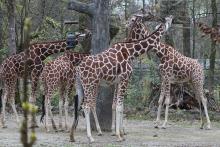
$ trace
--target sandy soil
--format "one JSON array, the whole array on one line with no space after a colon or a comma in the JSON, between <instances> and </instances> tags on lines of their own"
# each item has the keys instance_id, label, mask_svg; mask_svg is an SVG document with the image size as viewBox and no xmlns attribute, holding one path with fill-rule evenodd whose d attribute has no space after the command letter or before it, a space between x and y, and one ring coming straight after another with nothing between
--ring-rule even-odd
<instances>
[{"instance_id":1,"label":"sandy soil","mask_svg":"<svg viewBox=\"0 0 220 147\"><path fill-rule=\"evenodd\" d=\"M203 130L199 129L199 121L191 122L186 121L180 122L174 122L170 121L167 129L157 129L153 128L153 121L137 120L125 120L125 124L127 135L125 136L126 140L123 142L116 142L116 137L111 135L111 133L107 132L103 132L103 136L98 136L96 132L91 132L96 141L95 143L89 144L86 136L85 119L80 117L79 125L75 135L76 142L74 143L69 142L69 133L63 132L54 132L51 127L51 132L47 133L45 131L43 124L39 124L40 128L36 129L37 133L37 141L35 145L40 147L43 146L55 147L53 146L62 147L77 146L84 147L91 146L104 147L102 146L111 147L118 147L122 146L124 147L131 146L129 147L144 146L153 146L157 147L166 146L179 146L183 147L187 146L220 146L220 123L212 122L212 130ZM0 128L0 146L21 146L20 141L20 136L18 127L15 122L14 117L8 115L7 122L8 128L4 129Z\"/></svg>"}]
</instances>

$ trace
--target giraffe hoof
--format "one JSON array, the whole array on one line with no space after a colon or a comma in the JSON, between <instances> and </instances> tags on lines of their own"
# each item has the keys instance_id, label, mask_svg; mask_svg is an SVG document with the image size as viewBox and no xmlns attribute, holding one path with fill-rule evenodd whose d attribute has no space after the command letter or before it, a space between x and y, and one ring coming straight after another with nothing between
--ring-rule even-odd
<instances>
[{"instance_id":1,"label":"giraffe hoof","mask_svg":"<svg viewBox=\"0 0 220 147\"><path fill-rule=\"evenodd\" d=\"M103 135L101 131L99 134L98 132L98 136L102 136Z\"/></svg>"},{"instance_id":2,"label":"giraffe hoof","mask_svg":"<svg viewBox=\"0 0 220 147\"><path fill-rule=\"evenodd\" d=\"M116 133L112 132L111 136L116 136Z\"/></svg>"},{"instance_id":3,"label":"giraffe hoof","mask_svg":"<svg viewBox=\"0 0 220 147\"><path fill-rule=\"evenodd\" d=\"M56 129L55 131L56 133L60 131Z\"/></svg>"},{"instance_id":4,"label":"giraffe hoof","mask_svg":"<svg viewBox=\"0 0 220 147\"><path fill-rule=\"evenodd\" d=\"M211 126L209 125L207 125L206 130L211 130Z\"/></svg>"},{"instance_id":5,"label":"giraffe hoof","mask_svg":"<svg viewBox=\"0 0 220 147\"><path fill-rule=\"evenodd\" d=\"M128 133L124 131L123 134L123 135L127 135Z\"/></svg>"},{"instance_id":6,"label":"giraffe hoof","mask_svg":"<svg viewBox=\"0 0 220 147\"><path fill-rule=\"evenodd\" d=\"M75 142L75 139L73 138L68 141L70 142Z\"/></svg>"},{"instance_id":7,"label":"giraffe hoof","mask_svg":"<svg viewBox=\"0 0 220 147\"><path fill-rule=\"evenodd\" d=\"M154 128L159 128L159 122L157 121L155 122L154 123Z\"/></svg>"},{"instance_id":8,"label":"giraffe hoof","mask_svg":"<svg viewBox=\"0 0 220 147\"><path fill-rule=\"evenodd\" d=\"M160 128L165 129L166 129L166 126L163 126Z\"/></svg>"},{"instance_id":9,"label":"giraffe hoof","mask_svg":"<svg viewBox=\"0 0 220 147\"><path fill-rule=\"evenodd\" d=\"M66 129L65 132L66 133L70 133L70 130Z\"/></svg>"},{"instance_id":10,"label":"giraffe hoof","mask_svg":"<svg viewBox=\"0 0 220 147\"><path fill-rule=\"evenodd\" d=\"M2 128L7 128L7 125L3 125Z\"/></svg>"},{"instance_id":11,"label":"giraffe hoof","mask_svg":"<svg viewBox=\"0 0 220 147\"><path fill-rule=\"evenodd\" d=\"M121 137L117 139L117 143L118 142L126 141L124 140L126 139Z\"/></svg>"},{"instance_id":12,"label":"giraffe hoof","mask_svg":"<svg viewBox=\"0 0 220 147\"><path fill-rule=\"evenodd\" d=\"M40 127L36 124L34 124L29 127L30 128L38 128Z\"/></svg>"},{"instance_id":13,"label":"giraffe hoof","mask_svg":"<svg viewBox=\"0 0 220 147\"><path fill-rule=\"evenodd\" d=\"M56 130L59 132L64 132L66 130L59 128L61 129Z\"/></svg>"},{"instance_id":14,"label":"giraffe hoof","mask_svg":"<svg viewBox=\"0 0 220 147\"><path fill-rule=\"evenodd\" d=\"M160 126L156 125L153 127L158 129L159 127Z\"/></svg>"},{"instance_id":15,"label":"giraffe hoof","mask_svg":"<svg viewBox=\"0 0 220 147\"><path fill-rule=\"evenodd\" d=\"M89 141L90 143L94 143L96 141L91 137L89 137Z\"/></svg>"}]
</instances>

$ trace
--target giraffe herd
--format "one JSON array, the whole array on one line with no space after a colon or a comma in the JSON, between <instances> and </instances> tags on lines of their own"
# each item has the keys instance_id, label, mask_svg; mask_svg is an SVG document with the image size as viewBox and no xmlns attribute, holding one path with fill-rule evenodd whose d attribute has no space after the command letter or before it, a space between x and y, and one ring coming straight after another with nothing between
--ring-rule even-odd
<instances>
[{"instance_id":1,"label":"giraffe herd","mask_svg":"<svg viewBox=\"0 0 220 147\"><path fill-rule=\"evenodd\" d=\"M27 62L28 66L28 70L32 85L32 92L29 100L32 104L36 102L36 91L39 79L44 87L45 103L44 101L45 113L45 129L49 133L48 119L50 116L51 121L54 122L51 107L51 102L52 96L55 90L59 89L60 94L59 105L59 129L62 129L62 113L64 107L65 121L65 130L68 130L67 123L69 98L75 84L77 94L85 115L87 132L87 136L90 142L94 142L91 132L90 123L90 111L93 113L98 135L102 135L102 133L96 112L96 100L99 83L103 80L114 85L115 89L112 107L112 131L117 137L118 141L124 141L123 111L124 107L123 104L126 91L133 69L132 64L132 60L143 54L150 52L154 52L160 61L159 68L161 79L161 91L158 103L158 108L157 117L155 123L155 128L160 127L160 118L162 103L165 102L165 120L160 128L165 128L168 120L168 112L170 101L170 84L175 83L191 82L197 101L203 105L207 121L207 129L211 128L207 107L207 99L203 96L204 74L203 69L196 59L189 58L183 55L174 48L161 42L161 38L171 25L173 17L171 16L165 18L165 23L159 24L154 32L150 34L143 21L143 16L135 15L130 20L127 26L131 29L125 42L118 42L99 54L93 55L85 53L78 53L71 51L67 46L66 41L62 41L50 42L31 44L28 50L28 57ZM6 127L5 120L5 112L6 102L9 102L16 116L17 124L19 120L15 105L15 92L17 79L22 78L24 71L24 52L21 53L10 56L3 61L0 67L0 77L3 84L3 91L1 117L1 124L3 128ZM60 52L65 52L61 56L45 65L43 61L49 56ZM205 30L201 24L197 24L201 30ZM201 127L203 128L204 121L201 117ZM73 46L78 44L77 38ZM57 129L54 123L53 129Z\"/></svg>"}]
</instances>

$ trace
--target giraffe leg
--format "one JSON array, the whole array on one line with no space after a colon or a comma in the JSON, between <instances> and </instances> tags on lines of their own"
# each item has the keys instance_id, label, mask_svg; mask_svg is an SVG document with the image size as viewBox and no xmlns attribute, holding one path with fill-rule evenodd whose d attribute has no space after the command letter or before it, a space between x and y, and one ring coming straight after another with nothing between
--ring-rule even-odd
<instances>
[{"instance_id":1,"label":"giraffe leg","mask_svg":"<svg viewBox=\"0 0 220 147\"><path fill-rule=\"evenodd\" d=\"M90 91L92 95L91 94L92 98L91 96L92 102L90 106L91 110L93 114L96 126L97 131L99 136L103 135L102 134L102 133L99 123L96 111L96 101L95 103L97 95L98 87L97 85L99 84L95 83L94 84L92 87L93 87L92 91Z\"/></svg>"},{"instance_id":2,"label":"giraffe leg","mask_svg":"<svg viewBox=\"0 0 220 147\"><path fill-rule=\"evenodd\" d=\"M53 129L56 131L57 131L57 129L53 116L51 109L51 104L49 100L48 103L48 109L51 121Z\"/></svg>"},{"instance_id":3,"label":"giraffe leg","mask_svg":"<svg viewBox=\"0 0 220 147\"><path fill-rule=\"evenodd\" d=\"M123 111L124 107L122 103L122 109L120 121L120 135L123 137L125 135L123 123Z\"/></svg>"},{"instance_id":4,"label":"giraffe leg","mask_svg":"<svg viewBox=\"0 0 220 147\"><path fill-rule=\"evenodd\" d=\"M7 126L5 124L5 110L6 106L7 96L8 95L6 90L5 89L3 93L2 104L2 119L1 117L2 128L7 128Z\"/></svg>"},{"instance_id":5,"label":"giraffe leg","mask_svg":"<svg viewBox=\"0 0 220 147\"><path fill-rule=\"evenodd\" d=\"M201 124L200 129L203 129L204 127L203 113L201 102L201 100L199 98L198 100L200 113L200 120Z\"/></svg>"},{"instance_id":6,"label":"giraffe leg","mask_svg":"<svg viewBox=\"0 0 220 147\"><path fill-rule=\"evenodd\" d=\"M160 97L158 103L159 107L158 105L157 117L155 122L154 123L154 127L157 128L158 128L160 122L160 118L162 105L164 98L165 91L163 90L165 90L164 86L164 82L162 82L161 86L161 90Z\"/></svg>"},{"instance_id":7,"label":"giraffe leg","mask_svg":"<svg viewBox=\"0 0 220 147\"><path fill-rule=\"evenodd\" d=\"M97 116L96 109L94 106L92 109L91 108L95 121L96 127L98 134L99 137L100 135L101 137L102 133L99 123Z\"/></svg>"},{"instance_id":8,"label":"giraffe leg","mask_svg":"<svg viewBox=\"0 0 220 147\"><path fill-rule=\"evenodd\" d=\"M165 104L166 105L165 114L165 120L162 126L163 130L164 128L165 130L168 119L168 113L170 101L170 83L166 83L166 93L165 91L166 95Z\"/></svg>"},{"instance_id":9,"label":"giraffe leg","mask_svg":"<svg viewBox=\"0 0 220 147\"><path fill-rule=\"evenodd\" d=\"M201 100L199 96L199 92L198 94L196 87L196 83L192 83L192 88L195 93L195 97L199 104L200 116L200 122L201 124L200 129L203 129L204 125L203 116L201 104Z\"/></svg>"},{"instance_id":10,"label":"giraffe leg","mask_svg":"<svg viewBox=\"0 0 220 147\"><path fill-rule=\"evenodd\" d=\"M124 139L121 135L121 125L122 113L123 109L121 104L116 104L116 135L118 138L117 142L118 140L119 142L124 140Z\"/></svg>"},{"instance_id":11,"label":"giraffe leg","mask_svg":"<svg viewBox=\"0 0 220 147\"><path fill-rule=\"evenodd\" d=\"M201 99L202 105L203 103L204 111L206 116L207 122L207 129L211 129L211 124L208 113L207 106L207 99L204 97L203 90L200 90L203 88L198 88L199 92L198 92Z\"/></svg>"},{"instance_id":12,"label":"giraffe leg","mask_svg":"<svg viewBox=\"0 0 220 147\"><path fill-rule=\"evenodd\" d=\"M32 81L31 88L31 96L29 102L34 105L36 104L36 93L38 82L38 78L39 80L40 72L39 74L37 73L32 73L31 77L32 75L31 83ZM31 128L35 127L39 127L38 126L36 119L36 115L34 115L32 119L33 119L31 126Z\"/></svg>"},{"instance_id":13,"label":"giraffe leg","mask_svg":"<svg viewBox=\"0 0 220 147\"><path fill-rule=\"evenodd\" d=\"M45 98L45 128L47 132L51 131L49 130L48 119L48 114L49 112L48 111L49 107L48 109L49 105L48 104L49 102L47 95Z\"/></svg>"},{"instance_id":14,"label":"giraffe leg","mask_svg":"<svg viewBox=\"0 0 220 147\"><path fill-rule=\"evenodd\" d=\"M124 134L122 133L123 131L123 105L124 95L127 88L128 82L128 80L125 80L121 81L121 83L119 83L117 95L116 108L116 136L118 137L118 141L124 141L125 139L123 137Z\"/></svg>"},{"instance_id":15,"label":"giraffe leg","mask_svg":"<svg viewBox=\"0 0 220 147\"><path fill-rule=\"evenodd\" d=\"M112 125L111 126L112 136L115 136L115 127L116 119L115 121L116 117L116 103L115 105L114 101L113 99L112 110Z\"/></svg>"},{"instance_id":16,"label":"giraffe leg","mask_svg":"<svg viewBox=\"0 0 220 147\"><path fill-rule=\"evenodd\" d=\"M204 96L203 89L203 84L199 83L194 83L195 84L193 84L195 88L196 86L196 91L195 91L197 99L200 104L200 111L201 123L201 127L199 128L203 128L204 124L202 113L201 107L201 103L200 103L201 101L204 108L204 111L206 116L207 122L207 129L211 129L211 124L208 113L207 106L207 100Z\"/></svg>"},{"instance_id":17,"label":"giraffe leg","mask_svg":"<svg viewBox=\"0 0 220 147\"><path fill-rule=\"evenodd\" d=\"M62 97L59 101L59 130L62 130L62 118L63 104L63 100Z\"/></svg>"},{"instance_id":18,"label":"giraffe leg","mask_svg":"<svg viewBox=\"0 0 220 147\"><path fill-rule=\"evenodd\" d=\"M90 108L85 108L84 111L86 120L87 132L87 136L89 140L89 142L92 142L90 143L94 142L94 138L92 137L91 132L90 119Z\"/></svg>"},{"instance_id":19,"label":"giraffe leg","mask_svg":"<svg viewBox=\"0 0 220 147\"><path fill-rule=\"evenodd\" d=\"M115 88L113 101L112 106L112 125L111 126L112 136L115 136L115 125L116 121L115 123L116 115L115 117L116 112L116 108L117 94L117 87L118 89L117 85Z\"/></svg>"},{"instance_id":20,"label":"giraffe leg","mask_svg":"<svg viewBox=\"0 0 220 147\"><path fill-rule=\"evenodd\" d=\"M69 105L67 97L65 97L64 107L65 117L65 130L68 131L68 124L67 126L68 118L68 105Z\"/></svg>"},{"instance_id":21,"label":"giraffe leg","mask_svg":"<svg viewBox=\"0 0 220 147\"><path fill-rule=\"evenodd\" d=\"M10 101L11 106L16 117L16 121L18 126L21 124L19 124L20 122L19 118L15 105L15 100L13 95L15 94L12 94L12 97L9 98L12 98Z\"/></svg>"},{"instance_id":22,"label":"giraffe leg","mask_svg":"<svg viewBox=\"0 0 220 147\"><path fill-rule=\"evenodd\" d=\"M35 104L36 102L36 92L38 83L37 80L38 82L38 77L33 75L32 77L32 81L30 82L32 82L31 87L31 92L30 103Z\"/></svg>"},{"instance_id":23,"label":"giraffe leg","mask_svg":"<svg viewBox=\"0 0 220 147\"><path fill-rule=\"evenodd\" d=\"M65 85L62 84L60 88L60 92L59 107L59 130L62 130L62 123L63 115L62 117L63 113L63 109L66 109L64 107L65 99L66 101L65 97L66 99L65 94L65 87L64 89ZM66 113L65 111L64 113Z\"/></svg>"}]
</instances>

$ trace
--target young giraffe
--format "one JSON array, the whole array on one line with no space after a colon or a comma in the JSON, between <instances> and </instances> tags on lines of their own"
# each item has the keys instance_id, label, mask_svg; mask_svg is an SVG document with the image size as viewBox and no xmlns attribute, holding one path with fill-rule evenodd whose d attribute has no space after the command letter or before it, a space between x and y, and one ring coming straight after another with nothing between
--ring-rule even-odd
<instances>
[{"instance_id":1,"label":"young giraffe","mask_svg":"<svg viewBox=\"0 0 220 147\"><path fill-rule=\"evenodd\" d=\"M59 88L60 92L59 107L59 128L62 129L62 108L64 104L65 122L65 130L69 129L68 128L67 126L68 108L68 97L70 97L75 78L75 66L80 63L81 60L85 57L89 55L90 54L72 52L70 51L66 51L65 54L59 57L53 61L46 64L42 72L41 76L41 80L43 81L45 96L45 100L44 106L46 111L45 126L45 127L48 133L49 132L48 123L48 113L53 123L53 116L51 110L51 101L50 103L53 94L55 90ZM56 129L55 122L54 124L54 129Z\"/></svg>"},{"instance_id":2,"label":"young giraffe","mask_svg":"<svg viewBox=\"0 0 220 147\"><path fill-rule=\"evenodd\" d=\"M127 29L128 27L129 33L129 34L126 40L127 41L134 41L145 38L149 35L148 29L147 31L145 24L143 23L143 19L144 15L133 15L126 25ZM112 106L112 124L111 128L112 132L112 135L115 135L115 119L116 107L117 93L117 89L115 89L113 101ZM124 129L122 125L123 130L124 132ZM124 133L125 135L125 132Z\"/></svg>"},{"instance_id":3,"label":"young giraffe","mask_svg":"<svg viewBox=\"0 0 220 147\"><path fill-rule=\"evenodd\" d=\"M219 26L216 28L211 28L205 24L200 22L198 22L197 25L200 30L201 31L206 35L210 35L210 38L214 41L220 43L220 30Z\"/></svg>"},{"instance_id":4,"label":"young giraffe","mask_svg":"<svg viewBox=\"0 0 220 147\"><path fill-rule=\"evenodd\" d=\"M25 58L25 53L24 51L20 53L12 55L4 60L0 67L0 79L2 80L3 84L3 88L2 109L2 115L1 119L2 127L6 127L5 122L5 110L6 102L8 101L11 105L14 112L15 113L17 122L19 122L19 118L15 107L15 93L17 80L18 78L22 78L24 74ZM31 103L35 103L36 99L35 97L36 93L37 84L39 77L44 65L43 64L43 60L44 60L50 55L55 53L64 52L65 50L69 50L71 48L67 48L67 44L66 41L54 41L56 42L51 42L35 43L31 45L30 46L28 50L28 55L27 59L28 69L27 69L31 78L31 85L32 91L30 101ZM79 41L75 40L74 44L75 46L78 42Z\"/></svg>"},{"instance_id":5,"label":"young giraffe","mask_svg":"<svg viewBox=\"0 0 220 147\"><path fill-rule=\"evenodd\" d=\"M160 42L160 46L157 48L150 49L156 54L160 61L159 69L162 80L160 97L158 102L159 106L158 107L157 118L155 124L155 128L158 128L159 123L160 119L160 115L163 102L165 98L165 106L166 104L165 113L165 120L162 126L162 128L166 128L166 124L168 119L168 112L170 101L170 87L172 83L179 83L190 82L192 85L197 99L200 105L202 101L202 103L204 108L207 121L207 129L210 129L211 127L210 119L209 119L207 107L207 100L204 96L203 92L204 78L204 73L203 68L197 60L185 56L180 53L171 46L161 43ZM202 117L201 118L201 128L203 128L204 123ZM202 115L200 109L200 116ZM201 105L200 107L201 110Z\"/></svg>"},{"instance_id":6,"label":"young giraffe","mask_svg":"<svg viewBox=\"0 0 220 147\"><path fill-rule=\"evenodd\" d=\"M159 41L163 34L168 28L171 24L172 20L172 17L168 17L165 25L161 24L156 31L146 38L136 41L119 43L115 44L110 48L96 55L92 55L87 57L83 59L79 66L76 67L77 75L76 80L77 92L80 98L84 98L83 104L82 106L84 110L86 120L87 128L87 136L90 142L95 142L91 134L90 121L90 108L94 116L97 129L100 135L101 131L96 113L96 103L97 89L99 84L102 79L111 83L116 83L117 85L116 90L117 88L116 113L116 133L119 142L125 139L122 136L122 125L123 101L124 95L126 91L129 79L132 72L132 67L130 61L142 54L146 52L150 49L159 46Z\"/></svg>"},{"instance_id":7,"label":"young giraffe","mask_svg":"<svg viewBox=\"0 0 220 147\"><path fill-rule=\"evenodd\" d=\"M199 101L199 104L201 104L200 101L202 101L207 119L207 123L208 123L207 127L209 130L211 126L210 124L210 120L209 120L206 101L207 101L203 95L203 90L204 76L203 69L197 60L186 57L181 54L176 50L172 47L162 43L160 43L160 48L154 48L152 49L156 54L159 58L161 62L160 66L160 73L162 77L161 93L159 101L159 105L158 109L157 118L155 123L155 127L158 128L159 123L160 119L160 113L163 101L164 101L164 96L166 93L166 101L165 99L166 109L165 121L163 124L162 128L165 128L168 117L168 108L170 101L170 83L176 83L177 81L181 83L189 81L193 82L194 90L196 93L197 100ZM139 21L139 25L140 27L144 27L145 29L142 28L143 31L147 31L142 33L148 35L148 31L142 21ZM203 128L203 120L201 117L201 128ZM164 83L167 83L166 87L165 87ZM197 87L198 85L198 90L194 87ZM131 21L133 22L132 18ZM201 109L200 112L201 114Z\"/></svg>"}]
</instances>

